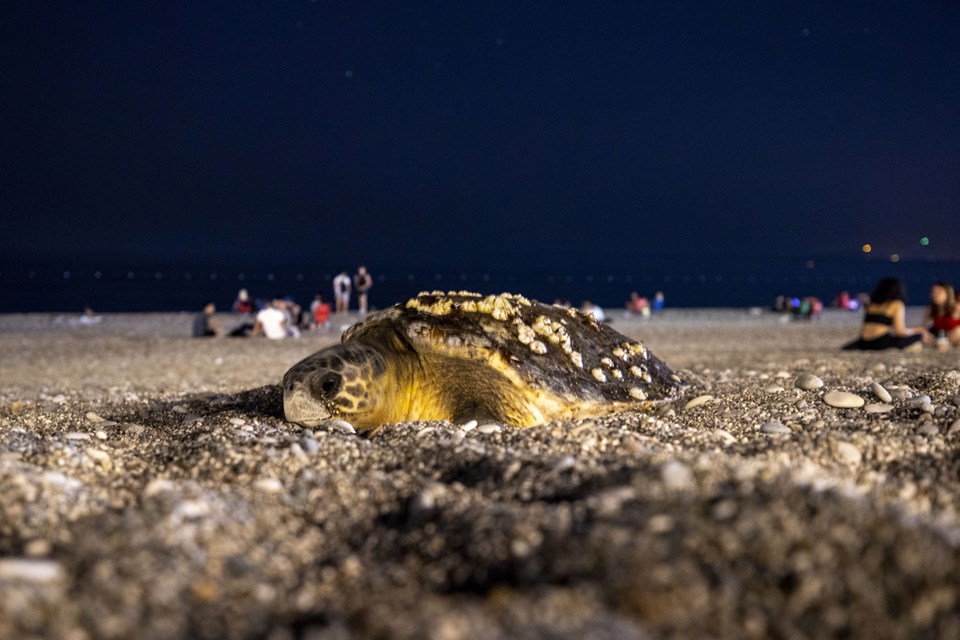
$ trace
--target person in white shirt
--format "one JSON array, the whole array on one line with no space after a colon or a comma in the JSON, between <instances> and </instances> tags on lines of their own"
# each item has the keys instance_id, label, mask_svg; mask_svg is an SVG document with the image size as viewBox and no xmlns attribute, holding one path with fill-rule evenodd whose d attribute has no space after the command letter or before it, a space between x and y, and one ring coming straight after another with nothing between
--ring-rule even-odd
<instances>
[{"instance_id":1,"label":"person in white shirt","mask_svg":"<svg viewBox=\"0 0 960 640\"><path fill-rule=\"evenodd\" d=\"M335 298L335 306L336 313L347 313L349 306L349 302L351 291L351 280L348 274L344 270L333 279L333 286Z\"/></svg>"},{"instance_id":2,"label":"person in white shirt","mask_svg":"<svg viewBox=\"0 0 960 640\"><path fill-rule=\"evenodd\" d=\"M286 314L279 307L282 301L274 300L266 307L257 313L253 335L265 335L268 339L277 340L286 338L288 334Z\"/></svg>"}]
</instances>

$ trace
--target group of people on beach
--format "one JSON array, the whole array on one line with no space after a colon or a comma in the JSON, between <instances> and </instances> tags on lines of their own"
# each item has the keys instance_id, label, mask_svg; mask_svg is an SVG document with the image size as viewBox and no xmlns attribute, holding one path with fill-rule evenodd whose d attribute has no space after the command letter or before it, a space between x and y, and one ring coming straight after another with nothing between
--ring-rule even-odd
<instances>
[{"instance_id":1,"label":"group of people on beach","mask_svg":"<svg viewBox=\"0 0 960 640\"><path fill-rule=\"evenodd\" d=\"M960 307L954 287L945 282L938 282L931 286L929 303L926 309L922 326L907 327L905 321L905 297L904 288L900 280L895 278L885 278L879 282L866 305L863 323L859 337L842 348L846 350L883 350L893 348L904 350L919 350L925 345L934 346L939 350L960 347Z\"/></svg>"},{"instance_id":2,"label":"group of people on beach","mask_svg":"<svg viewBox=\"0 0 960 640\"><path fill-rule=\"evenodd\" d=\"M192 331L193 337L214 337L227 335L234 337L263 336L275 340L299 336L306 331L328 331L331 324L331 308L318 291L308 310L304 309L289 295L279 295L268 301L254 300L246 289L241 289L231 308L240 321L228 332L216 316L216 305L212 302L206 303L201 312L194 317ZM352 290L357 290L358 310L361 316L368 313L368 292L373 284L373 279L365 267L361 265L352 279L343 270L332 281L337 315L349 312L349 304Z\"/></svg>"}]
</instances>

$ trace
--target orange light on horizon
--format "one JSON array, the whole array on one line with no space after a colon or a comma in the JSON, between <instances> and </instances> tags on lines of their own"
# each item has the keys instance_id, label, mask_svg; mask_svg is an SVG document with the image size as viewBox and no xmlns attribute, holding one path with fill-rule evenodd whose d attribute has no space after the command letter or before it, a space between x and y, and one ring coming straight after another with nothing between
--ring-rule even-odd
<instances>
[{"instance_id":1,"label":"orange light on horizon","mask_svg":"<svg viewBox=\"0 0 960 640\"><path fill-rule=\"evenodd\" d=\"M863 245L862 250L865 253L870 253L872 250L872 245L868 243Z\"/></svg>"}]
</instances>

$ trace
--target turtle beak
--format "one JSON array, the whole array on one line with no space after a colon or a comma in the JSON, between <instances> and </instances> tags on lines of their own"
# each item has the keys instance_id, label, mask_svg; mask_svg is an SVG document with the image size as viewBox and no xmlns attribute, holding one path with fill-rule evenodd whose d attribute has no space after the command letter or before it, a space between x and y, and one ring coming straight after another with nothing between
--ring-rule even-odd
<instances>
[{"instance_id":1,"label":"turtle beak","mask_svg":"<svg viewBox=\"0 0 960 640\"><path fill-rule=\"evenodd\" d=\"M331 413L324 405L310 394L305 386L298 382L285 382L283 402L285 419L289 422L295 423L305 427L314 427L331 418Z\"/></svg>"}]
</instances>

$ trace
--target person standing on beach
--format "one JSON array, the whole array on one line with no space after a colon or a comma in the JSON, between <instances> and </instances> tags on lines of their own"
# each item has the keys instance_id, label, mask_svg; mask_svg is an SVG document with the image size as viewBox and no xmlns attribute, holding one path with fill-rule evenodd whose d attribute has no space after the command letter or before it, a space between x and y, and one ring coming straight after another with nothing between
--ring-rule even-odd
<instances>
[{"instance_id":1,"label":"person standing on beach","mask_svg":"<svg viewBox=\"0 0 960 640\"><path fill-rule=\"evenodd\" d=\"M336 313L347 313L349 306L349 302L351 290L351 282L350 278L345 271L341 271L333 280L333 286L335 301L335 309Z\"/></svg>"},{"instance_id":2,"label":"person standing on beach","mask_svg":"<svg viewBox=\"0 0 960 640\"><path fill-rule=\"evenodd\" d=\"M843 350L882 350L892 348L913 350L922 348L922 341L926 332L922 327L909 328L905 327L905 294L900 280L896 278L883 278L870 297L870 301L865 310L864 320L859 338L844 346Z\"/></svg>"},{"instance_id":3,"label":"person standing on beach","mask_svg":"<svg viewBox=\"0 0 960 640\"><path fill-rule=\"evenodd\" d=\"M368 310L368 292L373 283L372 278L367 271L365 265L360 265L358 271L354 276L354 286L358 294L358 300L359 312L361 316L366 315Z\"/></svg>"}]
</instances>

